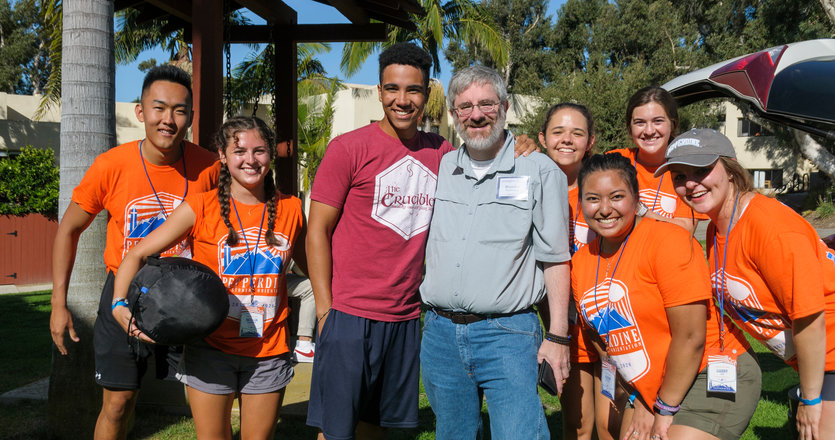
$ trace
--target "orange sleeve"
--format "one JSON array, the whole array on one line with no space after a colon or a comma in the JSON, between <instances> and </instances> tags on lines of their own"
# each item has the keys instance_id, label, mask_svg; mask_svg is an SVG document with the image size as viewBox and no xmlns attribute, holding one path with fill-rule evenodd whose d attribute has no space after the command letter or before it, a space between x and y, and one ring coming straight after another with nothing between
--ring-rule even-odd
<instances>
[{"instance_id":1,"label":"orange sleeve","mask_svg":"<svg viewBox=\"0 0 835 440\"><path fill-rule=\"evenodd\" d=\"M711 299L712 294L707 263L703 255L703 250L700 244L683 229L674 225L659 223L659 232L665 235L665 240L652 240L656 247L654 254L654 271L658 287L664 302L665 308Z\"/></svg>"},{"instance_id":2,"label":"orange sleeve","mask_svg":"<svg viewBox=\"0 0 835 440\"><path fill-rule=\"evenodd\" d=\"M111 173L114 167L110 166L107 162L106 158L100 155L94 161L91 167L87 170L78 186L73 191L72 196L72 200L76 203L86 212L90 214L95 215L105 209L105 199L111 188Z\"/></svg>"},{"instance_id":3,"label":"orange sleeve","mask_svg":"<svg viewBox=\"0 0 835 440\"><path fill-rule=\"evenodd\" d=\"M220 166L220 161L216 161L214 164L204 169L197 178L197 192L204 192L217 188Z\"/></svg>"},{"instance_id":4,"label":"orange sleeve","mask_svg":"<svg viewBox=\"0 0 835 440\"><path fill-rule=\"evenodd\" d=\"M194 225L191 230L192 231L191 235L194 236L194 232L202 230L204 217L204 196L200 193L191 193L186 196L185 201L193 211L195 216L195 220Z\"/></svg>"},{"instance_id":5,"label":"orange sleeve","mask_svg":"<svg viewBox=\"0 0 835 440\"><path fill-rule=\"evenodd\" d=\"M789 317L793 320L824 311L825 305L824 290L822 281L823 275L816 251L807 235L797 232L782 232L766 243L758 243L753 259L776 301L785 309Z\"/></svg>"}]
</instances>

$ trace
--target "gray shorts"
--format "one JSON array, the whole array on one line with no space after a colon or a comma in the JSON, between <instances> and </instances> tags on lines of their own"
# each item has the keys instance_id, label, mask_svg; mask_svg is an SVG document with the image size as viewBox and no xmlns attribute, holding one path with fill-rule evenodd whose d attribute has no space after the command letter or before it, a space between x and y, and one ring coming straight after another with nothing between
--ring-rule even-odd
<instances>
[{"instance_id":1,"label":"gray shorts","mask_svg":"<svg viewBox=\"0 0 835 440\"><path fill-rule=\"evenodd\" d=\"M289 353L271 357L258 358L225 353L206 344L186 346L177 376L182 383L203 393L222 395L239 392L245 394L261 394L274 392L285 388L295 374Z\"/></svg>"},{"instance_id":2,"label":"gray shorts","mask_svg":"<svg viewBox=\"0 0 835 440\"><path fill-rule=\"evenodd\" d=\"M723 393L708 393L706 369L699 373L690 389L681 404L681 410L675 415L673 424L688 426L695 428L724 440L734 440L739 438L746 429L759 401L761 386L761 371L753 352L750 350L739 355L737 359L737 392L733 394Z\"/></svg>"}]
</instances>

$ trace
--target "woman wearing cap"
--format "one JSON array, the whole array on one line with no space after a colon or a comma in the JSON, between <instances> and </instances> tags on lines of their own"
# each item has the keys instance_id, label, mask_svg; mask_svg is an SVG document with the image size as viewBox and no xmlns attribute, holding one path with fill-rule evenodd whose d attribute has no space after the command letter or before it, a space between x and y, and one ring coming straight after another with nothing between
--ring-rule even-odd
<instances>
[{"instance_id":1,"label":"woman wearing cap","mask_svg":"<svg viewBox=\"0 0 835 440\"><path fill-rule=\"evenodd\" d=\"M756 193L746 170L738 163L730 140L715 131L699 129L682 134L671 145L667 152L667 162L658 172L670 171L678 195L697 212L708 215L711 221L706 235L711 278L718 301L738 324L798 371L800 382L798 390L797 428L801 439L835 439L835 269L833 252L822 243L813 227L795 212L778 201Z\"/></svg>"},{"instance_id":2,"label":"woman wearing cap","mask_svg":"<svg viewBox=\"0 0 835 440\"><path fill-rule=\"evenodd\" d=\"M194 241L194 259L210 267L220 275L228 291L229 314L221 326L202 342L186 346L178 378L185 383L198 439L231 438L231 410L235 397L240 395L241 437L251 439L273 438L284 389L294 375L287 340L287 292L285 274L291 257L305 271L306 265L304 250L304 221L299 198L279 193L275 188L271 163L276 157L274 133L262 120L254 117L235 117L225 121L216 137L221 166L217 189L200 194L189 194L169 218L126 255L116 275L114 297L125 297L131 280L149 256L186 237ZM113 306L114 317L130 335L152 342L132 321L128 307Z\"/></svg>"},{"instance_id":3,"label":"woman wearing cap","mask_svg":"<svg viewBox=\"0 0 835 440\"><path fill-rule=\"evenodd\" d=\"M609 399L615 394L615 376L633 398L631 406L624 410L619 439L737 439L744 431L756 407L760 390L759 369L739 330L724 322L712 301L707 267L700 244L685 230L672 224L636 215L638 187L636 171L629 160L616 153L588 158L579 176L579 189L584 216L599 238L576 252L572 259L572 285L574 297L584 326L596 334L593 341L600 354L602 375L602 394ZM708 375L709 368L725 371L738 365L744 374L732 377Z\"/></svg>"},{"instance_id":4,"label":"woman wearing cap","mask_svg":"<svg viewBox=\"0 0 835 440\"><path fill-rule=\"evenodd\" d=\"M696 214L676 196L670 177L663 174L655 176L656 169L664 163L666 149L671 139L675 136L679 121L677 105L669 92L659 86L650 86L639 90L628 100L625 118L627 130L635 147L613 150L609 153L618 153L629 159L637 170L640 194L639 214L647 217L678 224L693 233L699 220L705 220L705 216Z\"/></svg>"}]
</instances>

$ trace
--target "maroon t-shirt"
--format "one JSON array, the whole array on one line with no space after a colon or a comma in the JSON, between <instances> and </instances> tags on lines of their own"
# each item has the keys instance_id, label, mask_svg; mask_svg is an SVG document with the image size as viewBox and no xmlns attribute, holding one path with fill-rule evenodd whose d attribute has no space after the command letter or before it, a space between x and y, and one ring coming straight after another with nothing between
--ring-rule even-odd
<instances>
[{"instance_id":1,"label":"maroon t-shirt","mask_svg":"<svg viewBox=\"0 0 835 440\"><path fill-rule=\"evenodd\" d=\"M454 148L438 134L419 132L413 139L404 142L383 132L376 122L332 139L318 169L311 192L311 199L342 210L332 237L333 275L332 282L333 308L357 316L380 321L402 321L417 318L420 313L418 288L422 277L427 233L431 219L439 166L442 156Z\"/></svg>"}]
</instances>

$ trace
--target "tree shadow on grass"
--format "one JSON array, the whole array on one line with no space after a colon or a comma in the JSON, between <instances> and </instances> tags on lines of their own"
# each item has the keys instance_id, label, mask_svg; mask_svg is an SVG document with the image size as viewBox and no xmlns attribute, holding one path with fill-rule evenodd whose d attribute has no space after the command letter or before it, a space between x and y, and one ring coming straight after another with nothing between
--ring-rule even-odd
<instances>
[{"instance_id":1,"label":"tree shadow on grass","mask_svg":"<svg viewBox=\"0 0 835 440\"><path fill-rule=\"evenodd\" d=\"M754 426L751 430L759 440L792 439L795 435L789 425L787 413L788 407L788 390L800 381L795 370L789 366L781 359L759 346L757 352L757 357L762 373L762 390L758 413L762 413L763 420L759 420L760 414L755 414L755 420L751 422Z\"/></svg>"}]
</instances>

